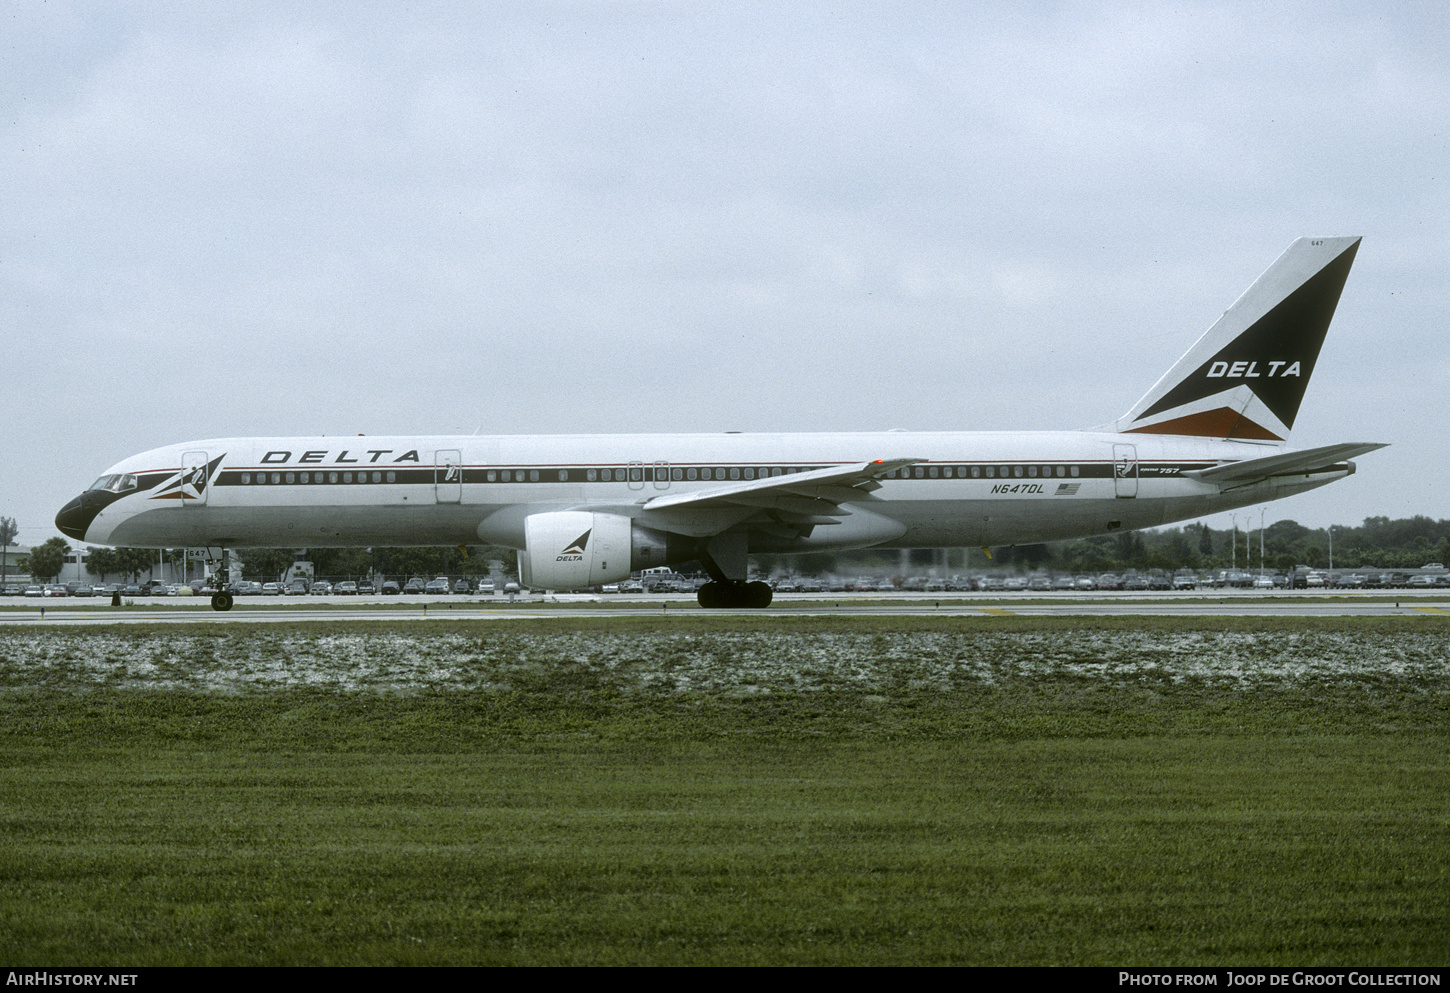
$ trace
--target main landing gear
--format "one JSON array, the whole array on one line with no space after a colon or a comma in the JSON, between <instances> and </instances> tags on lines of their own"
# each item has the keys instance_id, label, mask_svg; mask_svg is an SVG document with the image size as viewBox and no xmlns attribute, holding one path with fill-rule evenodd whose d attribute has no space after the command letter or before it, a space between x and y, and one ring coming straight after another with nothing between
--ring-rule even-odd
<instances>
[{"instance_id":1,"label":"main landing gear","mask_svg":"<svg viewBox=\"0 0 1450 993\"><path fill-rule=\"evenodd\" d=\"M760 581L746 582L744 578L748 570L747 545L744 533L717 537L698 549L698 558L712 580L697 590L697 600L702 608L763 608L769 606L774 595L770 585Z\"/></svg>"},{"instance_id":2,"label":"main landing gear","mask_svg":"<svg viewBox=\"0 0 1450 993\"><path fill-rule=\"evenodd\" d=\"M702 608L763 608L769 606L773 598L773 591L766 582L756 581L747 583L727 580L707 582L697 591L697 600Z\"/></svg>"}]
</instances>

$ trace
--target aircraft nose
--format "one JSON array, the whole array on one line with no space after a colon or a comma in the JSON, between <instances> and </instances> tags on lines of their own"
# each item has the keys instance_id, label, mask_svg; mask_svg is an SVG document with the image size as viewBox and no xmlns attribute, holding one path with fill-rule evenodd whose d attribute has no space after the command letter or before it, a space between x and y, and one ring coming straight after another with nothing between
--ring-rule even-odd
<instances>
[{"instance_id":1,"label":"aircraft nose","mask_svg":"<svg viewBox=\"0 0 1450 993\"><path fill-rule=\"evenodd\" d=\"M58 529L67 536L83 541L87 530L101 507L91 505L84 493L68 502L56 516L55 523Z\"/></svg>"}]
</instances>

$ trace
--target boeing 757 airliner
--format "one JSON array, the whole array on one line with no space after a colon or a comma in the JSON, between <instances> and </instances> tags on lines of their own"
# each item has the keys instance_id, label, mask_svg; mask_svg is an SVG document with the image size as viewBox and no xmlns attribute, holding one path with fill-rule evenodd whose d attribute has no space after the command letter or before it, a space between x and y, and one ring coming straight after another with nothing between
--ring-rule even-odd
<instances>
[{"instance_id":1,"label":"boeing 757 airliner","mask_svg":"<svg viewBox=\"0 0 1450 993\"><path fill-rule=\"evenodd\" d=\"M1353 457L1385 446L1352 442L1292 451L1288 437L1361 239L1338 237L1297 239L1127 413L1107 425L1082 431L1010 432L235 438L194 441L149 451L120 461L58 513L57 527L78 541L133 547L369 546L491 544L516 547L525 585L565 591L621 580L637 569L698 560L713 579L698 591L704 607L764 607L772 600L767 584L747 581L748 554L832 549L1012 545L1145 528L1272 500L1324 485L1355 472ZM226 611L232 597L220 592L212 606Z\"/></svg>"}]
</instances>

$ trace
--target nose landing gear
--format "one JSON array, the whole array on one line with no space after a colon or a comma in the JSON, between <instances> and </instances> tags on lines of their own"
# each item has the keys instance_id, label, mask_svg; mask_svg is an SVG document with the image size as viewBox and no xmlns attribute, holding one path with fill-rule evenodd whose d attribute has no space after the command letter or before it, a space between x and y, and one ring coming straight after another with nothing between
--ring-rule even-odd
<instances>
[{"instance_id":1,"label":"nose landing gear","mask_svg":"<svg viewBox=\"0 0 1450 993\"><path fill-rule=\"evenodd\" d=\"M226 550L222 548L214 574L217 591L211 598L211 606L213 610L222 612L230 610L233 605L233 595L227 591L229 584L229 561ZM207 548L207 552L209 565L216 561L211 558L211 549Z\"/></svg>"}]
</instances>

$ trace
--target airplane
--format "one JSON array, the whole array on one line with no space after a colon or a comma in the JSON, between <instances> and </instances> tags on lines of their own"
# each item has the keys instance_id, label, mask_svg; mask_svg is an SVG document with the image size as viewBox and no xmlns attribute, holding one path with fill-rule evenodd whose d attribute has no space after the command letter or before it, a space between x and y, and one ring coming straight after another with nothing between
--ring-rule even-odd
<instances>
[{"instance_id":1,"label":"airplane","mask_svg":"<svg viewBox=\"0 0 1450 993\"><path fill-rule=\"evenodd\" d=\"M493 544L518 549L522 584L562 592L619 581L640 569L698 561L712 578L697 591L701 607L768 607L773 595L767 583L748 581L748 555L849 549L1016 545L1147 528L1273 500L1325 485L1356 472L1352 458L1385 445L1347 442L1295 451L1288 446L1291 430L1361 238L1298 238L1135 405L1110 424L1079 431L647 434L533 436L233 437L170 445L123 459L56 515L59 531L82 542L135 547L199 547L222 550L219 588L226 588L226 548ZM211 600L217 611L231 608L232 596L220 591Z\"/></svg>"}]
</instances>

